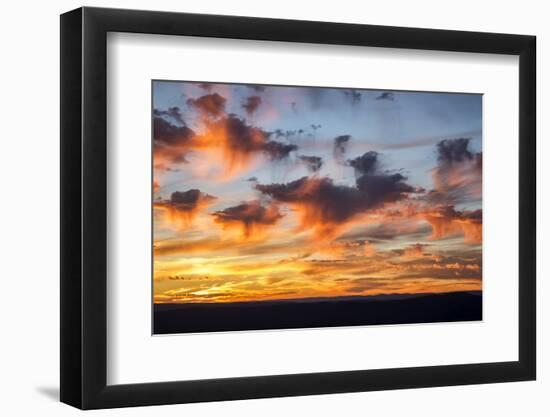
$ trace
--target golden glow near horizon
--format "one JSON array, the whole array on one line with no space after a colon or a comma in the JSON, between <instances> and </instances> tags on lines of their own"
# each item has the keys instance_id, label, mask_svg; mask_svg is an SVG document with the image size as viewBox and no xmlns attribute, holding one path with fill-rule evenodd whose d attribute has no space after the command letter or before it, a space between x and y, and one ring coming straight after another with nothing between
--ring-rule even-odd
<instances>
[{"instance_id":1,"label":"golden glow near horizon","mask_svg":"<svg viewBox=\"0 0 550 417\"><path fill-rule=\"evenodd\" d=\"M366 90L348 90L166 82L154 82L154 303L230 302L325 297L477 291L482 289L481 236L481 98L475 95L382 92ZM462 132L473 132L467 138Z\"/></svg>"}]
</instances>

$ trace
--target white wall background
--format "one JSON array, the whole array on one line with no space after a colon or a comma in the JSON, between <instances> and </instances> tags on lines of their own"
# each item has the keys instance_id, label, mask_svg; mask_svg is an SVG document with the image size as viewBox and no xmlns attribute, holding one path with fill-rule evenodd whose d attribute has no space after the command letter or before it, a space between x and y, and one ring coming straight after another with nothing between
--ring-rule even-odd
<instances>
[{"instance_id":1,"label":"white wall background","mask_svg":"<svg viewBox=\"0 0 550 417\"><path fill-rule=\"evenodd\" d=\"M0 346L0 409L4 415L76 415L78 411L58 402L59 276L59 167L59 14L82 5L78 1L60 0L54 3L31 1L7 2L3 7L0 26L1 58L0 142L0 181L2 193L0 212L1 293L0 312L2 339ZM285 0L266 2L255 0L204 0L193 2L159 0L89 1L85 5L242 15L453 29L533 34L538 36L539 237L538 308L539 354L538 381L534 382L276 399L97 411L94 415L162 416L166 415L225 416L333 415L338 414L355 415L460 416L469 415L512 416L516 415L545 416L549 414L550 362L547 357L550 341L550 327L546 322L550 315L550 304L544 302L550 295L550 286L546 280L550 270L543 258L550 249L550 221L539 214L550 209L549 192L542 189L550 177L550 166L541 166L550 149L542 140L548 132L548 125L542 117L546 108L543 100L550 95L550 84L543 73L549 74L550 34L544 2L529 0L519 2L463 0L459 3L423 0L411 1L364 2L349 0L328 3Z\"/></svg>"}]
</instances>

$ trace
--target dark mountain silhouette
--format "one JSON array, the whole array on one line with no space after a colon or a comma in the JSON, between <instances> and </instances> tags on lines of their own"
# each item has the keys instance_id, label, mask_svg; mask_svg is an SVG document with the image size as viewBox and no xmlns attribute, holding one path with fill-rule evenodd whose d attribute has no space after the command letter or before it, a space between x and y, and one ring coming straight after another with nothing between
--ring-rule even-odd
<instances>
[{"instance_id":1,"label":"dark mountain silhouette","mask_svg":"<svg viewBox=\"0 0 550 417\"><path fill-rule=\"evenodd\" d=\"M394 294L374 296L361 296L251 302L226 303L174 304L154 304L154 334L251 330L281 329L392 324L430 323L441 322L476 321L482 320L482 292L453 292L455 293L403 295Z\"/></svg>"}]
</instances>

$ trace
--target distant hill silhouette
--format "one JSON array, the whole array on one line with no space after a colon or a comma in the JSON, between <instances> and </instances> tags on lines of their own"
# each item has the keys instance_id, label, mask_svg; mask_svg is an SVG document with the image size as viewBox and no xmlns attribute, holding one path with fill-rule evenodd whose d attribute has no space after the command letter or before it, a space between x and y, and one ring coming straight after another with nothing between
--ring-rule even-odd
<instances>
[{"instance_id":1,"label":"distant hill silhouette","mask_svg":"<svg viewBox=\"0 0 550 417\"><path fill-rule=\"evenodd\" d=\"M326 298L313 298L254 302L187 304L154 304L154 334L251 330L303 328L368 325L472 321L482 320L482 292L453 292L455 293L404 295L393 294L374 296L361 296Z\"/></svg>"}]
</instances>

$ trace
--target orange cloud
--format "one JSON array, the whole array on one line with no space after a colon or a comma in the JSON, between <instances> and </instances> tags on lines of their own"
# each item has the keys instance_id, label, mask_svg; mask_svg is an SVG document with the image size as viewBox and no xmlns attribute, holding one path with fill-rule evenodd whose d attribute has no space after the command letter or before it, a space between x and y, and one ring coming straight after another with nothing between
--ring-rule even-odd
<instances>
[{"instance_id":1,"label":"orange cloud","mask_svg":"<svg viewBox=\"0 0 550 417\"><path fill-rule=\"evenodd\" d=\"M426 220L432 227L432 239L439 239L459 234L463 235L466 243L481 243L482 239L482 214L481 210L471 211L458 211L452 206L443 206L430 210L426 210L420 213L420 217Z\"/></svg>"},{"instance_id":2,"label":"orange cloud","mask_svg":"<svg viewBox=\"0 0 550 417\"><path fill-rule=\"evenodd\" d=\"M375 210L376 216L371 222L377 224L377 228L373 232L373 237L380 236L385 239L392 239L398 236L411 234L419 231L419 222L426 223L430 226L432 232L428 239L436 240L463 235L466 244L477 244L482 242L482 210L457 210L454 205L433 205L425 203L421 200L411 203L405 199L402 204L396 204L387 209Z\"/></svg>"},{"instance_id":3,"label":"orange cloud","mask_svg":"<svg viewBox=\"0 0 550 417\"><path fill-rule=\"evenodd\" d=\"M215 168L218 173L218 179L230 179L236 175L247 171L253 164L254 160L259 154L271 160L281 160L297 149L296 145L279 142L270 139L271 133L260 128L250 125L244 120L234 115L225 113L225 98L216 93L189 100L188 103L202 115L201 126L198 132L193 131L185 125L181 126L173 124L165 118L164 113L157 110L154 119L154 165L156 170L168 169L175 164L188 162L188 153L195 151L206 153L210 162L209 169ZM190 169L197 171L195 164L191 164Z\"/></svg>"}]
</instances>

